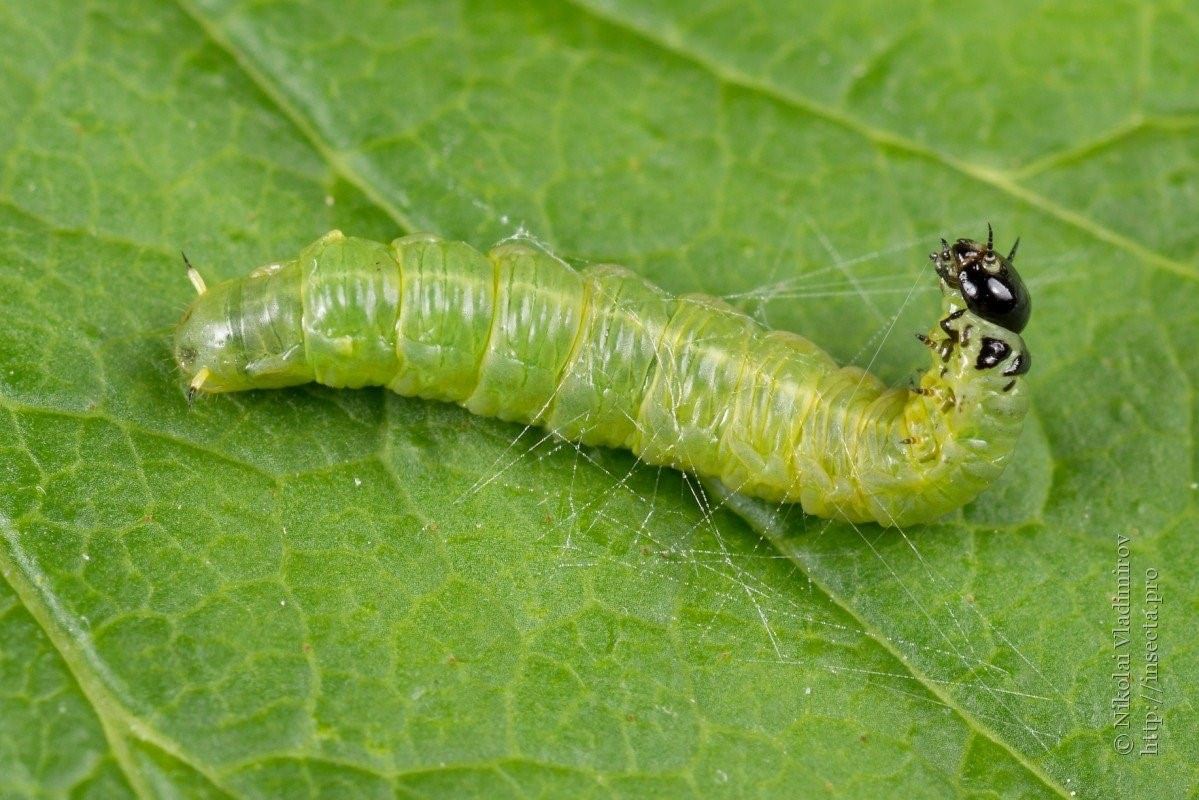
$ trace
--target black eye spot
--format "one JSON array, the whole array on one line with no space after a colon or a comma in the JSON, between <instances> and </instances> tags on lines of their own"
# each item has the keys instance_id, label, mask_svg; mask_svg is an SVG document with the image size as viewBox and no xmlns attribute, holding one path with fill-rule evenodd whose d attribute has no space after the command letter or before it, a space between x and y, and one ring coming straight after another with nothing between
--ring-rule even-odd
<instances>
[{"instance_id":1,"label":"black eye spot","mask_svg":"<svg viewBox=\"0 0 1199 800\"><path fill-rule=\"evenodd\" d=\"M995 367L1010 355L1011 349L1009 345L1002 340L984 336L979 355L976 361L976 369L982 370Z\"/></svg>"},{"instance_id":2,"label":"black eye spot","mask_svg":"<svg viewBox=\"0 0 1199 800\"><path fill-rule=\"evenodd\" d=\"M1029 372L1031 365L1031 355L1026 351L1016 355L1012 362L1003 372L1004 375L1013 376L1025 374Z\"/></svg>"},{"instance_id":3,"label":"black eye spot","mask_svg":"<svg viewBox=\"0 0 1199 800\"><path fill-rule=\"evenodd\" d=\"M190 364L196 358L197 352L192 346L184 346L180 347L178 352L181 360Z\"/></svg>"},{"instance_id":4,"label":"black eye spot","mask_svg":"<svg viewBox=\"0 0 1199 800\"><path fill-rule=\"evenodd\" d=\"M1020 332L1028 322L1031 306L1027 291L1014 269L997 259L995 271L991 271L985 262L978 262L958 271L958 287L964 300L972 312L1013 332Z\"/></svg>"},{"instance_id":5,"label":"black eye spot","mask_svg":"<svg viewBox=\"0 0 1199 800\"><path fill-rule=\"evenodd\" d=\"M1005 282L993 277L987 280L987 289L992 297L992 301L997 304L1014 304L1015 300L1013 296L1011 288Z\"/></svg>"}]
</instances>

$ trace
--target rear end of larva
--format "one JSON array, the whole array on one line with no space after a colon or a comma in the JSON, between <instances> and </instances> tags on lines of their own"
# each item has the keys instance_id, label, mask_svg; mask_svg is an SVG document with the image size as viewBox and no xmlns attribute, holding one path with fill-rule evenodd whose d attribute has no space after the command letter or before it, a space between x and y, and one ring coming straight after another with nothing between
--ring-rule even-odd
<instances>
[{"instance_id":1,"label":"rear end of larva","mask_svg":"<svg viewBox=\"0 0 1199 800\"><path fill-rule=\"evenodd\" d=\"M314 381L333 387L385 386L399 394L458 403L475 413L548 428L569 441L630 449L647 463L676 467L719 479L735 491L775 501L796 502L818 516L899 526L932 519L971 500L1004 467L1027 406L1019 386L972 365L983 333L995 336L997 326L966 312L953 321L975 332L947 355L937 351L918 391L888 389L867 372L839 366L813 343L795 334L765 329L719 300L697 294L674 298L624 268L603 265L578 272L542 250L514 241L483 254L468 245L427 235L406 236L387 245L344 236L336 230L305 248L295 260L260 268L250 275L206 289L196 276L201 293L185 314L176 337L176 356L194 391L220 392L289 386ZM1017 335L1005 332L1014 349L1024 351Z\"/></svg>"}]
</instances>

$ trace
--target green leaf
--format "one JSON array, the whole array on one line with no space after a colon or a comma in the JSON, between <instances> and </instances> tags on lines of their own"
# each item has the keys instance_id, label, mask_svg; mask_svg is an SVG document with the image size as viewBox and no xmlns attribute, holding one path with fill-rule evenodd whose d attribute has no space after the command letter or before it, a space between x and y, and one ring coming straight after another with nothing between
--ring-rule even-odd
<instances>
[{"instance_id":1,"label":"green leaf","mask_svg":"<svg viewBox=\"0 0 1199 800\"><path fill-rule=\"evenodd\" d=\"M0 796L401 796L1194 797L1199 720L1187 687L1199 679L1196 400L1199 371L1199 115L1194 92L1199 14L1186 2L952 4L747 2L293 2L11 0L0 7L0 776ZM922 356L909 333L926 328L937 302L924 254L940 236L977 236L990 220L1004 244L1021 233L1023 270L1035 292L1033 413L1011 470L978 501L939 524L899 531L834 524L700 487L676 472L639 466L627 453L579 449L451 407L367 391L308 389L209 398L188 409L166 342L190 291L177 258L182 246L211 281L287 256L333 226L377 240L426 229L484 246L523 230L574 262L624 262L671 290L725 295L767 323L804 332L839 358L903 382ZM1114 640L1118 570L1130 572L1130 643ZM1120 656L1129 655L1129 727L1118 726ZM1145 627L1152 569L1165 594L1157 629ZM1144 754L1154 713L1163 718L1157 754Z\"/></svg>"}]
</instances>

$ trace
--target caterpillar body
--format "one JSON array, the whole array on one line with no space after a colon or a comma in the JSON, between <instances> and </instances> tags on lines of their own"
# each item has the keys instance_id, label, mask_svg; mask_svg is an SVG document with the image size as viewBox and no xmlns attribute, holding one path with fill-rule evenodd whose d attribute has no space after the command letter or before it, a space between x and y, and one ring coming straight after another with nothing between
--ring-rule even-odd
<instances>
[{"instance_id":1,"label":"caterpillar body","mask_svg":"<svg viewBox=\"0 0 1199 800\"><path fill-rule=\"evenodd\" d=\"M1022 379L1031 361L1019 333L1028 320L1031 300L1012 263L990 245L962 238L930 255L942 288L944 316L921 340L929 347L931 364L913 388L891 388L858 367L841 366L809 340L788 331L768 330L719 299L697 294L673 297L625 268L604 265L577 271L540 249L514 241L482 253L467 244L416 234L385 244L345 236L335 229L304 249L296 259L261 267L247 276L208 287L188 263L188 273L199 292L176 330L174 355L193 394L291 386L313 381L333 387L385 386L399 394L458 403L474 413L545 427L571 442L628 448L643 460L717 478L734 491L775 501L800 503L806 512L822 517L893 526L932 520L970 501L1000 473L1009 459L1029 404Z\"/></svg>"}]
</instances>

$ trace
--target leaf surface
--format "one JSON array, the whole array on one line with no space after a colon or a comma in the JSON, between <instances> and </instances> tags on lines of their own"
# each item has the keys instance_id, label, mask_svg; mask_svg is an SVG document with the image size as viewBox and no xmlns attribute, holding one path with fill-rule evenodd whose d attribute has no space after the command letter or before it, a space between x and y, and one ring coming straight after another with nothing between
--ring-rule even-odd
<instances>
[{"instance_id":1,"label":"leaf surface","mask_svg":"<svg viewBox=\"0 0 1199 800\"><path fill-rule=\"evenodd\" d=\"M1183 3L923 4L578 0L567 4L500 2L16 2L0 7L0 771L2 796L485 796L1194 797L1198 721L1186 687L1198 678L1196 509L1199 258L1195 10ZM213 282L291 254L330 227L381 240L424 229L482 246L526 234L574 263L623 262L669 289L722 295L770 325L801 331L839 357L900 383L924 357L911 336L937 313L925 252L942 236L978 236L990 220L1004 243L1022 234L1022 268L1034 291L1032 414L1012 469L978 501L938 524L900 531L836 524L703 488L676 472L639 466L627 453L577 448L454 408L372 391L340 392L314 387L184 402L167 341L190 291L177 259L181 246ZM1119 642L1118 575L1129 572L1129 642ZM1120 657L1129 655L1129 727L1119 726ZM1152 629L1146 593L1155 575L1166 599ZM1157 755L1144 755L1153 712L1164 718Z\"/></svg>"}]
</instances>

